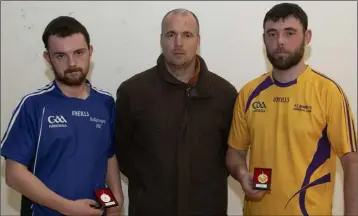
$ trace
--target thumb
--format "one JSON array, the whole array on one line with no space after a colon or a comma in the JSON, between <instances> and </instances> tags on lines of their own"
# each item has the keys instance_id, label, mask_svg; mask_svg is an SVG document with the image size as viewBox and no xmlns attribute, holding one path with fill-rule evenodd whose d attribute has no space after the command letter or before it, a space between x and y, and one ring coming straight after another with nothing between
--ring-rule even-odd
<instances>
[{"instance_id":1,"label":"thumb","mask_svg":"<svg viewBox=\"0 0 358 216\"><path fill-rule=\"evenodd\" d=\"M253 180L253 173L250 172L248 175L250 180Z\"/></svg>"},{"instance_id":2,"label":"thumb","mask_svg":"<svg viewBox=\"0 0 358 216\"><path fill-rule=\"evenodd\" d=\"M247 179L248 184L251 186L253 185L253 174L251 173L249 173Z\"/></svg>"}]
</instances>

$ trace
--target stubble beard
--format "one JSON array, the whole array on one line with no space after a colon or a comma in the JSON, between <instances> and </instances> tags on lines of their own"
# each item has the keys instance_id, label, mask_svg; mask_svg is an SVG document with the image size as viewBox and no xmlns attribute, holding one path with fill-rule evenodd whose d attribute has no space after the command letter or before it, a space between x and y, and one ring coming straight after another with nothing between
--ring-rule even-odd
<instances>
[{"instance_id":1,"label":"stubble beard","mask_svg":"<svg viewBox=\"0 0 358 216\"><path fill-rule=\"evenodd\" d=\"M78 67L67 68L63 73L58 72L52 63L52 66L55 78L57 81L65 85L74 87L75 86L79 86L85 83L86 78L89 71L89 67L87 66L86 68ZM76 73L75 75L71 73Z\"/></svg>"},{"instance_id":2,"label":"stubble beard","mask_svg":"<svg viewBox=\"0 0 358 216\"><path fill-rule=\"evenodd\" d=\"M299 48L298 48L292 53L291 53L287 56L275 56L274 52L273 55L266 50L267 57L270 62L274 68L281 70L287 70L297 65L302 59L304 55L305 49L305 45L303 41L302 43Z\"/></svg>"}]
</instances>

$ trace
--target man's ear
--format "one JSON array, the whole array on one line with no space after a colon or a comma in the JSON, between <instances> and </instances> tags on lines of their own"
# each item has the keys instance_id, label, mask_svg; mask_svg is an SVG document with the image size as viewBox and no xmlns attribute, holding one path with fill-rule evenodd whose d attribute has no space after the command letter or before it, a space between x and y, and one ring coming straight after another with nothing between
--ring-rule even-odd
<instances>
[{"instance_id":1,"label":"man's ear","mask_svg":"<svg viewBox=\"0 0 358 216\"><path fill-rule=\"evenodd\" d=\"M163 38L162 40L163 34L161 32L160 37L160 44L162 50L163 48Z\"/></svg>"},{"instance_id":2,"label":"man's ear","mask_svg":"<svg viewBox=\"0 0 358 216\"><path fill-rule=\"evenodd\" d=\"M305 36L305 45L308 45L310 43L312 36L312 32L309 28L307 31L306 29Z\"/></svg>"},{"instance_id":3,"label":"man's ear","mask_svg":"<svg viewBox=\"0 0 358 216\"><path fill-rule=\"evenodd\" d=\"M265 33L262 33L262 39L264 44L266 44L265 41Z\"/></svg>"},{"instance_id":4,"label":"man's ear","mask_svg":"<svg viewBox=\"0 0 358 216\"><path fill-rule=\"evenodd\" d=\"M43 53L43 56L46 61L48 64L49 65L51 65L50 55L48 51L46 49Z\"/></svg>"},{"instance_id":5,"label":"man's ear","mask_svg":"<svg viewBox=\"0 0 358 216\"><path fill-rule=\"evenodd\" d=\"M89 47L89 56L92 56L93 50L93 46L91 44Z\"/></svg>"}]
</instances>

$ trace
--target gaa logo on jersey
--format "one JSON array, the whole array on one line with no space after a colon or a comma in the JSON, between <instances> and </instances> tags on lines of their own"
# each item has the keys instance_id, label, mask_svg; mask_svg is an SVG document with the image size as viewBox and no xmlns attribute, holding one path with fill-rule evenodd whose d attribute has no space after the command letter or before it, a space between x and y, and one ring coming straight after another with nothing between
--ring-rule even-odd
<instances>
[{"instance_id":1,"label":"gaa logo on jersey","mask_svg":"<svg viewBox=\"0 0 358 216\"><path fill-rule=\"evenodd\" d=\"M263 102L257 101L255 102L253 102L251 106L252 106L252 111L255 112L265 112L266 110L266 104L262 101Z\"/></svg>"},{"instance_id":2,"label":"gaa logo on jersey","mask_svg":"<svg viewBox=\"0 0 358 216\"><path fill-rule=\"evenodd\" d=\"M65 116L59 115L49 115L47 119L49 124L49 128L60 128L67 127L67 120L63 117Z\"/></svg>"}]
</instances>

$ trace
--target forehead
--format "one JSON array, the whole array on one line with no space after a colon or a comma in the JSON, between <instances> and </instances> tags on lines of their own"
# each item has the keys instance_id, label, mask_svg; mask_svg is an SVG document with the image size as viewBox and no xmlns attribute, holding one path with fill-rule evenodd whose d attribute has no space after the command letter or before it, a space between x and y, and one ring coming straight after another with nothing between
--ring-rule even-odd
<instances>
[{"instance_id":1,"label":"forehead","mask_svg":"<svg viewBox=\"0 0 358 216\"><path fill-rule=\"evenodd\" d=\"M192 15L188 14L178 14L172 13L174 14L169 14L166 18L164 22L164 29L166 32L171 31L189 31L193 32L197 30L197 24L195 19Z\"/></svg>"},{"instance_id":2,"label":"forehead","mask_svg":"<svg viewBox=\"0 0 358 216\"><path fill-rule=\"evenodd\" d=\"M299 20L296 18L292 16L290 16L284 19L280 19L276 21L268 20L265 24L265 31L270 30L277 30L279 31L287 29L291 29L302 30L303 28Z\"/></svg>"},{"instance_id":3,"label":"forehead","mask_svg":"<svg viewBox=\"0 0 358 216\"><path fill-rule=\"evenodd\" d=\"M48 40L49 49L53 50L51 51L56 51L67 52L79 49L87 48L87 44L85 39L83 35L78 33L79 34L74 34L70 36L64 37L60 37L55 35L51 35Z\"/></svg>"}]
</instances>

